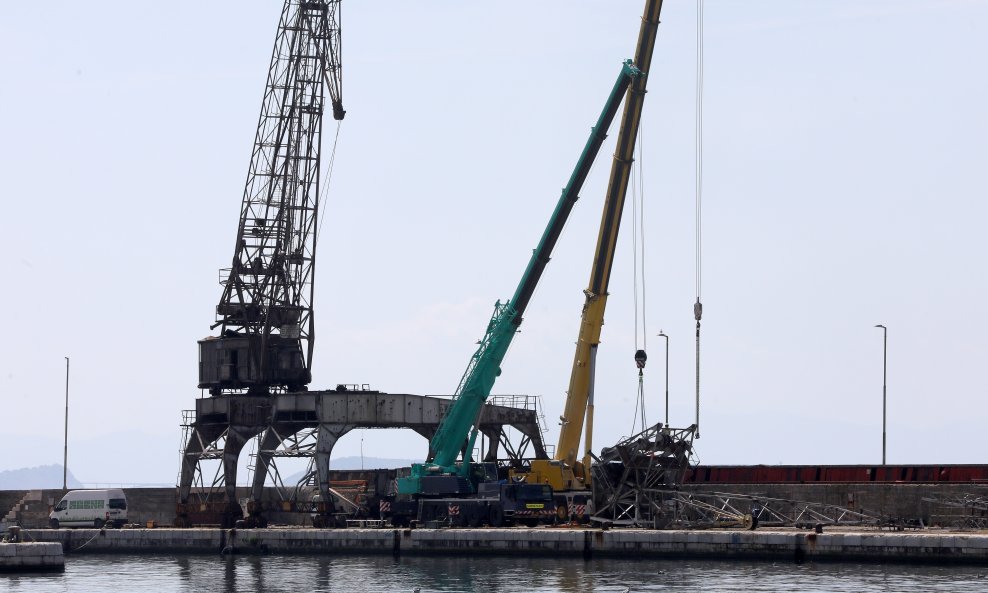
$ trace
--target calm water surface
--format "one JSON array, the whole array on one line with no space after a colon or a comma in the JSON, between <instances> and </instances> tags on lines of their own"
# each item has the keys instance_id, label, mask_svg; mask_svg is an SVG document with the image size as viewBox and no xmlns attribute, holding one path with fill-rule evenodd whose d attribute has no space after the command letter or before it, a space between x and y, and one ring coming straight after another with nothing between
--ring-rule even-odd
<instances>
[{"instance_id":1,"label":"calm water surface","mask_svg":"<svg viewBox=\"0 0 988 593\"><path fill-rule=\"evenodd\" d=\"M383 556L264 556L260 557L182 556L85 555L67 557L64 574L0 575L0 591L37 592L123 593L128 591L179 592L366 592L411 593L417 586L422 593L443 592L568 592L619 593L630 587L630 592L685 591L753 593L783 591L818 592L988 592L988 567L957 567L856 564L802 564L750 562L596 559L587 563L578 559L492 557L404 557L399 559Z\"/></svg>"}]
</instances>

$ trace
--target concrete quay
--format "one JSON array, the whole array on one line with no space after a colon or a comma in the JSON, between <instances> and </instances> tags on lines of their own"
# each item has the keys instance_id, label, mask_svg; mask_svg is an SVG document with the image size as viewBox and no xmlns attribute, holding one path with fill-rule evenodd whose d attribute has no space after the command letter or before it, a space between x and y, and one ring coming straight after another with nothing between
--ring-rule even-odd
<instances>
[{"instance_id":1,"label":"concrete quay","mask_svg":"<svg viewBox=\"0 0 988 593\"><path fill-rule=\"evenodd\" d=\"M46 571L58 572L64 570L64 559L63 546L58 543L47 542L39 543L0 543L0 572L13 572Z\"/></svg>"},{"instance_id":2,"label":"concrete quay","mask_svg":"<svg viewBox=\"0 0 988 593\"><path fill-rule=\"evenodd\" d=\"M988 565L988 533L927 531L908 532L864 531L837 531L818 533L795 530L708 530L704 531L546 528L466 529L305 529L283 528L255 529L157 529L24 530L29 540L61 543L66 554L86 553L342 554L445 555L471 554L510 555L547 555L586 558L600 556L670 558L764 559L779 561L851 561L911 563L959 563Z\"/></svg>"}]
</instances>

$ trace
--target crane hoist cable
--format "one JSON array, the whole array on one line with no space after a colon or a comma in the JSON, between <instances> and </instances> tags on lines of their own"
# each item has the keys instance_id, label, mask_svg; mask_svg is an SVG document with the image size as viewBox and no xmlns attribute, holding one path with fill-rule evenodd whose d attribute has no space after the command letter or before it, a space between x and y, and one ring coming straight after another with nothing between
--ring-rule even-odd
<instances>
[{"instance_id":1,"label":"crane hoist cable","mask_svg":"<svg viewBox=\"0 0 988 593\"><path fill-rule=\"evenodd\" d=\"M635 414L631 434L635 434L635 425L640 416L642 431L648 427L645 408L644 376L643 371L647 357L647 341L646 304L645 259L644 206L645 200L643 166L643 136L639 126L635 151L636 151L635 164L631 170L633 263L634 267L633 276L635 339L635 359L638 370L638 383Z\"/></svg>"},{"instance_id":2,"label":"crane hoist cable","mask_svg":"<svg viewBox=\"0 0 988 593\"><path fill-rule=\"evenodd\" d=\"M326 200L324 199L327 193L331 182L336 152L339 140L339 136L342 122L337 120L337 126L334 138L332 149L327 167L326 182L322 189L322 194L320 197L320 203L321 209L325 209ZM319 211L319 224L316 233L316 237L317 243L321 233L322 226L326 218Z\"/></svg>"},{"instance_id":3,"label":"crane hoist cable","mask_svg":"<svg viewBox=\"0 0 988 593\"><path fill-rule=\"evenodd\" d=\"M647 350L646 296L645 269L645 240L644 207L645 200L644 183L642 164L643 156L643 141L641 127L639 127L635 162L637 166L632 168L631 182L632 186L632 205L633 211L632 218L634 265L634 282L635 332L635 347ZM639 342L639 328L641 332L641 342Z\"/></svg>"},{"instance_id":4,"label":"crane hoist cable","mask_svg":"<svg viewBox=\"0 0 988 593\"><path fill-rule=\"evenodd\" d=\"M703 130L702 111L703 89L703 24L704 0L697 0L696 75L696 100L695 109L696 117L695 140L695 274L696 288L696 301L694 305L694 315L696 322L696 411L695 422L696 428L695 439L700 437L699 427L700 383L700 334L702 313L701 290L702 268L702 229L701 218L703 169L702 164L703 152L702 148Z\"/></svg>"}]
</instances>

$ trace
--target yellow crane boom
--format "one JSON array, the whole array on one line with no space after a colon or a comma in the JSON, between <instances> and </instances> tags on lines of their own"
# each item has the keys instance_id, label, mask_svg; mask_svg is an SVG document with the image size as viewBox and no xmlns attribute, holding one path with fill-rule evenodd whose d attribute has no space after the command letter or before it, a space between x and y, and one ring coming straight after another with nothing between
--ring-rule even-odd
<instances>
[{"instance_id":1,"label":"yellow crane boom","mask_svg":"<svg viewBox=\"0 0 988 593\"><path fill-rule=\"evenodd\" d=\"M628 89L609 180L591 273L581 320L559 439L554 460L533 460L527 481L550 484L556 492L585 490L590 486L589 454L592 444L594 362L604 320L608 287L620 225L634 158L634 152L646 90L646 84L656 39L662 0L647 0L643 16L633 65L644 73L632 81ZM585 425L587 430L585 448L582 455L580 450L581 432Z\"/></svg>"}]
</instances>

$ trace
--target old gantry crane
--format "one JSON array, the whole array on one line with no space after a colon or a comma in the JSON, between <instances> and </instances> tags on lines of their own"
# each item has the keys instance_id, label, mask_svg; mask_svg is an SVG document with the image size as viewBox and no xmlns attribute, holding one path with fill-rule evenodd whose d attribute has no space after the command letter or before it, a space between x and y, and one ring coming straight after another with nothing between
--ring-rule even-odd
<instances>
[{"instance_id":1,"label":"old gantry crane","mask_svg":"<svg viewBox=\"0 0 988 593\"><path fill-rule=\"evenodd\" d=\"M339 0L298 1L286 0L280 17L246 183L231 267L221 272L222 295L216 309L215 335L199 341L199 387L210 392L212 418L196 418L184 449L179 488L179 521L192 522L193 515L204 514L198 522L227 522L241 514L235 492L238 457L245 443L264 429L271 411L271 395L288 391L303 391L310 382L314 341L313 290L320 191L320 152L324 115L328 110L336 120L342 120ZM201 459L222 458L222 475L213 481L212 488L223 487L225 499L188 504Z\"/></svg>"},{"instance_id":2,"label":"old gantry crane","mask_svg":"<svg viewBox=\"0 0 988 593\"><path fill-rule=\"evenodd\" d=\"M232 265L221 273L222 296L216 310L215 334L200 341L199 386L210 395L196 400L195 410L183 411L184 435L176 525L233 524L247 512L246 525L264 525L268 519L294 521L311 516L316 525L337 524L348 513L333 501L329 462L334 446L345 434L357 428L409 428L431 440L451 403L444 398L406 394L386 394L346 385L330 391L309 390L314 340L313 321L313 286L318 223L323 116L331 112L335 120L342 120L340 48L340 0L308 2L285 0L273 51L242 206ZM537 456L545 457L536 409L487 404L479 429L494 443L504 444L510 459L520 458L530 446ZM309 458L309 467L293 489L285 486L275 458ZM237 495L237 470L245 445L254 439L256 446L247 465L250 489ZM510 447L508 426L523 434L519 447ZM499 448L493 444L486 456L493 461ZM276 488L266 491L269 478Z\"/></svg>"}]
</instances>

